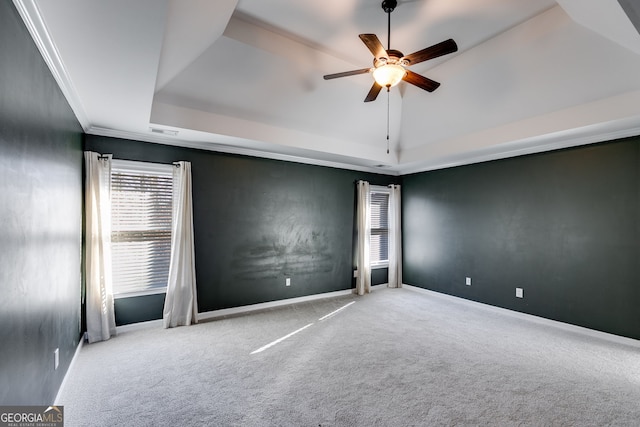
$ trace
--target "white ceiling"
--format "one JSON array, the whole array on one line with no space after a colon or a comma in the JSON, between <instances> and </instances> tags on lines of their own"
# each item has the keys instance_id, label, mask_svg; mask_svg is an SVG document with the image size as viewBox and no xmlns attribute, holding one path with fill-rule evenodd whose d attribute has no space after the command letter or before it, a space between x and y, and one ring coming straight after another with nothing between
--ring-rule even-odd
<instances>
[{"instance_id":1,"label":"white ceiling","mask_svg":"<svg viewBox=\"0 0 640 427\"><path fill-rule=\"evenodd\" d=\"M407 54L449 38L456 40L460 51L410 68L443 84L432 94L405 83L391 89L389 97L391 152L387 154L387 94L383 91L375 102L363 103L373 78L366 74L325 81L322 75L372 66L372 55L358 37L359 33L375 33L386 46L387 17L377 0L59 0L13 0L84 129L88 133L394 174L404 174L640 134L640 39L637 17L615 1L585 0L401 0L391 16L391 47ZM161 134L158 130L177 131L177 135Z\"/></svg>"}]
</instances>

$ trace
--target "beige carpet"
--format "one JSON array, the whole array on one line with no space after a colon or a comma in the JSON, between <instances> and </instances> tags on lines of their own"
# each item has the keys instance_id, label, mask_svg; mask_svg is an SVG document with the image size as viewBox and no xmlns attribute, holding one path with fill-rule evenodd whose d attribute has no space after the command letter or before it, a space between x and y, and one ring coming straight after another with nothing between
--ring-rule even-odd
<instances>
[{"instance_id":1,"label":"beige carpet","mask_svg":"<svg viewBox=\"0 0 640 427\"><path fill-rule=\"evenodd\" d=\"M606 335L593 334L447 296L430 295L405 289L378 289L364 297L348 296L323 300L169 330L150 329L124 333L107 342L87 345L80 351L58 401L65 406L66 426L428 426L437 425L640 426L640 346L637 341L609 339Z\"/></svg>"}]
</instances>

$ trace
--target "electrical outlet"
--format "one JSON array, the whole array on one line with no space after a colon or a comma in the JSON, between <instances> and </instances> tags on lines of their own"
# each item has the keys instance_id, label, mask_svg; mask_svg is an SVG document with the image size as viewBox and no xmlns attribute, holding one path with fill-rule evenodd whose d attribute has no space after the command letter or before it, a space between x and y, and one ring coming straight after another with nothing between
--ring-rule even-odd
<instances>
[{"instance_id":1,"label":"electrical outlet","mask_svg":"<svg viewBox=\"0 0 640 427\"><path fill-rule=\"evenodd\" d=\"M516 297L519 298L523 298L523 288L516 288Z\"/></svg>"},{"instance_id":2,"label":"electrical outlet","mask_svg":"<svg viewBox=\"0 0 640 427\"><path fill-rule=\"evenodd\" d=\"M358 271L357 269L353 271L353 277L356 278L358 277Z\"/></svg>"},{"instance_id":3,"label":"electrical outlet","mask_svg":"<svg viewBox=\"0 0 640 427\"><path fill-rule=\"evenodd\" d=\"M54 370L58 370L57 369L59 365L59 348L56 348L54 352Z\"/></svg>"},{"instance_id":4,"label":"electrical outlet","mask_svg":"<svg viewBox=\"0 0 640 427\"><path fill-rule=\"evenodd\" d=\"M286 286L290 286L291 284L291 280L290 278L286 278L286 283L285 281Z\"/></svg>"},{"instance_id":5,"label":"electrical outlet","mask_svg":"<svg viewBox=\"0 0 640 427\"><path fill-rule=\"evenodd\" d=\"M466 281L465 282L467 286L471 286L471 279L470 277L466 277Z\"/></svg>"}]
</instances>

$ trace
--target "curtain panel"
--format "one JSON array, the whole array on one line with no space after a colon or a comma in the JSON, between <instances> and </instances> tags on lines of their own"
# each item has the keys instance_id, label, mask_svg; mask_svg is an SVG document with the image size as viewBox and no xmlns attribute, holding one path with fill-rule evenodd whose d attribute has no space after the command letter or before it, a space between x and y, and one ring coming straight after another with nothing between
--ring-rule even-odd
<instances>
[{"instance_id":1,"label":"curtain panel","mask_svg":"<svg viewBox=\"0 0 640 427\"><path fill-rule=\"evenodd\" d=\"M401 190L400 185L390 185L389 212L389 257L388 280L388 286L392 288L398 288L402 287L402 251L401 228Z\"/></svg>"},{"instance_id":2,"label":"curtain panel","mask_svg":"<svg viewBox=\"0 0 640 427\"><path fill-rule=\"evenodd\" d=\"M358 273L356 281L356 288L355 292L359 295L363 295L370 292L371 282L370 251L370 235L371 231L370 208L370 184L366 181L358 181L357 186L357 261L356 259Z\"/></svg>"},{"instance_id":3,"label":"curtain panel","mask_svg":"<svg viewBox=\"0 0 640 427\"><path fill-rule=\"evenodd\" d=\"M111 155L103 155L93 152L84 152L85 164L85 271L86 279L86 312L87 334L89 343L107 340L116 333L112 284L111 239Z\"/></svg>"},{"instance_id":4,"label":"curtain panel","mask_svg":"<svg viewBox=\"0 0 640 427\"><path fill-rule=\"evenodd\" d=\"M173 200L171 254L167 290L163 312L163 324L164 328L188 325L192 323L197 323L197 300L195 266L194 234L193 229L192 194L191 163L182 161L174 163L173 180Z\"/></svg>"}]
</instances>

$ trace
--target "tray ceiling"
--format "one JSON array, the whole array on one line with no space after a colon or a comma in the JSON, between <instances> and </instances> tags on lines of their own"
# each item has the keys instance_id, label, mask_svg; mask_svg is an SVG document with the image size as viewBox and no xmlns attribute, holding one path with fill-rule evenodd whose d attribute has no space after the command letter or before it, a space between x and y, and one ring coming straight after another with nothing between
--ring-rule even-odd
<instances>
[{"instance_id":1,"label":"tray ceiling","mask_svg":"<svg viewBox=\"0 0 640 427\"><path fill-rule=\"evenodd\" d=\"M393 174L403 174L601 141L640 133L640 40L637 10L628 1L552 0L403 0L391 15L391 47L409 53L453 37L460 51L410 68L443 84L432 94L402 83L370 104L362 102L373 81L369 74L324 81L322 75L372 66L371 54L357 36L361 33L376 33L386 46L387 17L377 0L270 1L248 0L13 0L86 132L88 133ZM389 105L390 154L386 153L387 101Z\"/></svg>"}]
</instances>

